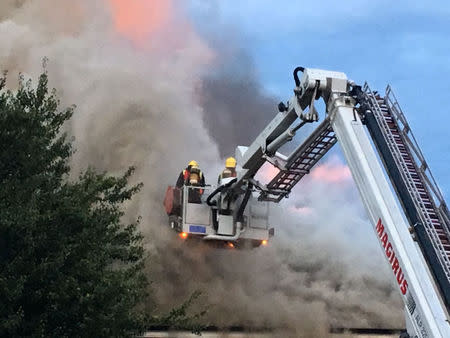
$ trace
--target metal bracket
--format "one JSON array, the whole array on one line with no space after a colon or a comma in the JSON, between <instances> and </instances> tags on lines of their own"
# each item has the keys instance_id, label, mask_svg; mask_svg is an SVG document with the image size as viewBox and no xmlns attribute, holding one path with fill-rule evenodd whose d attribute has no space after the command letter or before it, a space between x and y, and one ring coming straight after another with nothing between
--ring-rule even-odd
<instances>
[{"instance_id":1,"label":"metal bracket","mask_svg":"<svg viewBox=\"0 0 450 338\"><path fill-rule=\"evenodd\" d=\"M318 121L318 113L314 106L314 101L317 99L318 89L320 85L320 81L317 80L314 89L309 106L309 110L308 113L301 113L300 116L301 119L306 122L314 122Z\"/></svg>"},{"instance_id":2,"label":"metal bracket","mask_svg":"<svg viewBox=\"0 0 450 338\"><path fill-rule=\"evenodd\" d=\"M281 170L287 170L285 164L280 162L277 158L272 157L266 154L263 154L263 157L266 161L270 163L277 168Z\"/></svg>"},{"instance_id":3,"label":"metal bracket","mask_svg":"<svg viewBox=\"0 0 450 338\"><path fill-rule=\"evenodd\" d=\"M258 181L253 178L250 178L249 180L248 178L248 182L252 184L255 188L263 192L269 192L269 191L266 186L262 184Z\"/></svg>"}]
</instances>

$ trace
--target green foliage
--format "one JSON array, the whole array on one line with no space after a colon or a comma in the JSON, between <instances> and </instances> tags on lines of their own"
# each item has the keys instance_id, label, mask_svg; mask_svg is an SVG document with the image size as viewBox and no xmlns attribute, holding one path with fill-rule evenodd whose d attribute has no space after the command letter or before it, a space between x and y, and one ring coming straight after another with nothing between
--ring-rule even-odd
<instances>
[{"instance_id":1,"label":"green foliage","mask_svg":"<svg viewBox=\"0 0 450 338\"><path fill-rule=\"evenodd\" d=\"M151 323L152 321L152 326L159 327L174 329L178 329L189 330L195 334L200 335L203 328L204 330L204 325L199 324L200 319L206 314L206 310L201 311L192 315L188 311L191 306L196 299L198 299L201 294L201 291L195 291L189 298L189 299L180 306L171 310L169 313L164 316L160 317L153 317Z\"/></svg>"},{"instance_id":2,"label":"green foliage","mask_svg":"<svg viewBox=\"0 0 450 338\"><path fill-rule=\"evenodd\" d=\"M49 92L47 88L47 73L40 76L36 89L20 78L18 91L12 92L5 89L5 76L0 79L0 336L87 337L128 336L140 331L145 318L138 304L144 299L147 283L143 270L143 256L142 237L137 230L137 222L127 225L121 223L123 212L120 205L140 189L140 185L128 187L127 182L133 171L132 167L121 177L117 178L87 170L72 182L68 179L69 168L68 161L72 153L72 146L60 129L73 113L73 107L61 110L54 91Z\"/></svg>"}]
</instances>

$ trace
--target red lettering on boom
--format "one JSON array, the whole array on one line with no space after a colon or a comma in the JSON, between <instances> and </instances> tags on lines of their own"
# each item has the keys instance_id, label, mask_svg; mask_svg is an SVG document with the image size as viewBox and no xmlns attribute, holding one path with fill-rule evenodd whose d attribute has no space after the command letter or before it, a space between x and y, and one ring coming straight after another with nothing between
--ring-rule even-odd
<instances>
[{"instance_id":1,"label":"red lettering on boom","mask_svg":"<svg viewBox=\"0 0 450 338\"><path fill-rule=\"evenodd\" d=\"M388 238L388 237L387 233L384 233L384 234L381 240L383 246L385 249L387 244Z\"/></svg>"},{"instance_id":2,"label":"red lettering on boom","mask_svg":"<svg viewBox=\"0 0 450 338\"><path fill-rule=\"evenodd\" d=\"M386 257L387 255L388 259L390 259L393 252L392 250L392 246L390 242L389 242L386 247L385 253L386 251Z\"/></svg>"},{"instance_id":3,"label":"red lettering on boom","mask_svg":"<svg viewBox=\"0 0 450 338\"><path fill-rule=\"evenodd\" d=\"M396 259L395 257L394 262L392 266L392 269L394 273L395 274L396 274L399 268L399 263L397 257Z\"/></svg>"},{"instance_id":4,"label":"red lettering on boom","mask_svg":"<svg viewBox=\"0 0 450 338\"><path fill-rule=\"evenodd\" d=\"M390 262L391 266L395 258L395 253L396 252L392 251L392 255L389 262Z\"/></svg>"},{"instance_id":5,"label":"red lettering on boom","mask_svg":"<svg viewBox=\"0 0 450 338\"><path fill-rule=\"evenodd\" d=\"M401 268L400 268L397 274L397 281L399 285L401 285L404 279L404 275Z\"/></svg>"},{"instance_id":6,"label":"red lettering on boom","mask_svg":"<svg viewBox=\"0 0 450 338\"><path fill-rule=\"evenodd\" d=\"M380 218L376 225L375 229L383 247L385 251L386 256L390 263L398 284L401 292L404 296L406 294L408 287L408 283L405 277L393 247L390 241L389 242L389 237Z\"/></svg>"},{"instance_id":7,"label":"red lettering on boom","mask_svg":"<svg viewBox=\"0 0 450 338\"><path fill-rule=\"evenodd\" d=\"M382 235L384 231L384 226L381 221L381 219L379 219L377 224L376 226L376 230L380 238L381 238Z\"/></svg>"},{"instance_id":8,"label":"red lettering on boom","mask_svg":"<svg viewBox=\"0 0 450 338\"><path fill-rule=\"evenodd\" d=\"M402 285L400 289L403 295L405 295L407 291L408 285L407 281L405 280L404 279Z\"/></svg>"}]
</instances>

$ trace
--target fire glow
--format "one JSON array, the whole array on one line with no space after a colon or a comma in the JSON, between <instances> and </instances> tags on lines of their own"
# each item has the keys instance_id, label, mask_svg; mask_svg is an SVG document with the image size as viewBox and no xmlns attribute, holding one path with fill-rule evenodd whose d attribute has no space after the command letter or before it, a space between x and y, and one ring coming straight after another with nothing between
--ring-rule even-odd
<instances>
[{"instance_id":1,"label":"fire glow","mask_svg":"<svg viewBox=\"0 0 450 338\"><path fill-rule=\"evenodd\" d=\"M345 165L340 164L336 164L324 163L314 168L311 172L311 177L316 180L324 182L333 183L340 183L345 182L351 179L351 173L349 167Z\"/></svg>"},{"instance_id":2,"label":"fire glow","mask_svg":"<svg viewBox=\"0 0 450 338\"><path fill-rule=\"evenodd\" d=\"M115 29L119 33L137 44L141 44L149 37L163 28L169 21L172 11L172 2L169 0L107 0L110 8Z\"/></svg>"}]
</instances>

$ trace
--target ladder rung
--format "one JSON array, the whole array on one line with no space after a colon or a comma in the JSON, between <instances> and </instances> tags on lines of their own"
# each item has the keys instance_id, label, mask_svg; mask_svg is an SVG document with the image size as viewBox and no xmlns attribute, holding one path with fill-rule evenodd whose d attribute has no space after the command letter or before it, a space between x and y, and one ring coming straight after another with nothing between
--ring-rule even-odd
<instances>
[{"instance_id":1,"label":"ladder rung","mask_svg":"<svg viewBox=\"0 0 450 338\"><path fill-rule=\"evenodd\" d=\"M412 135L406 121L402 116L402 112L395 99L390 98L389 96L385 99L370 91L369 87L366 84L365 91L367 99L368 110L372 112L377 122L391 152L409 193L412 198L418 214L428 233L435 251L440 256L439 260L443 265L446 275L450 280L450 237L446 223L443 223L437 206L443 203L443 199L434 191L437 190L432 176L421 167L422 163L420 152L409 146L416 143L409 139Z\"/></svg>"}]
</instances>

